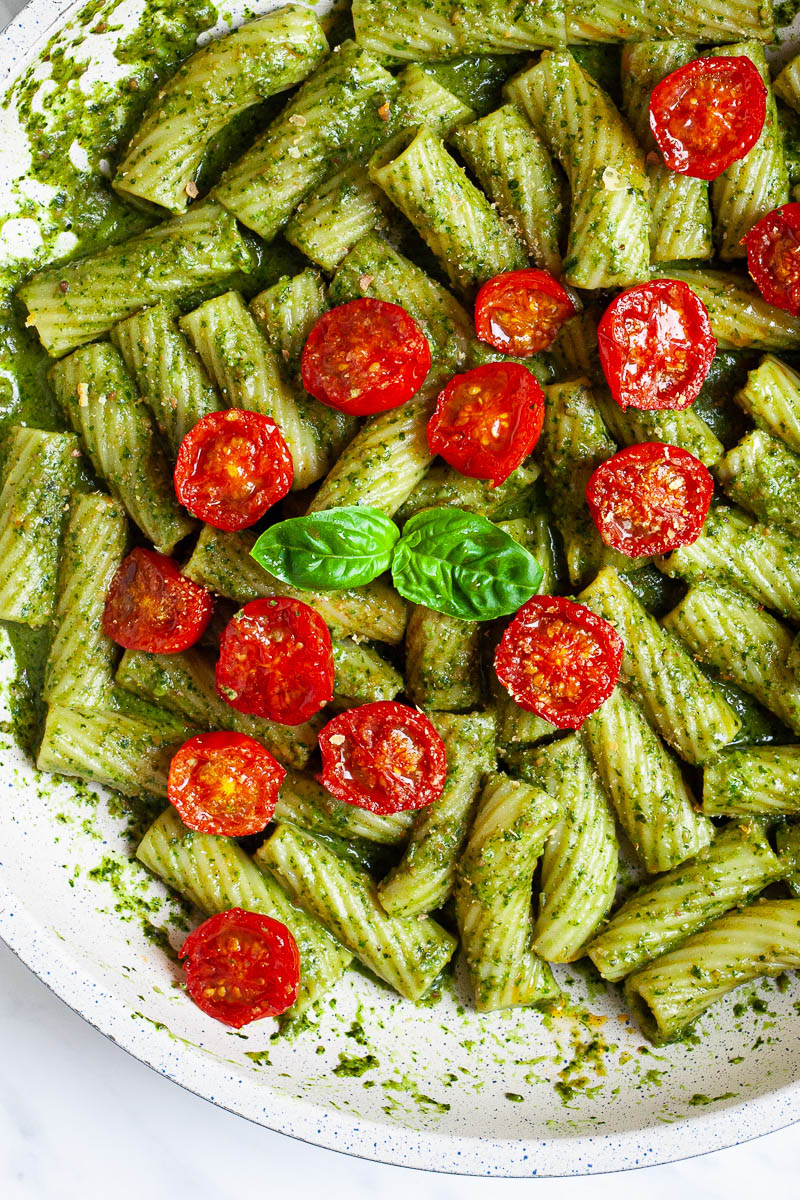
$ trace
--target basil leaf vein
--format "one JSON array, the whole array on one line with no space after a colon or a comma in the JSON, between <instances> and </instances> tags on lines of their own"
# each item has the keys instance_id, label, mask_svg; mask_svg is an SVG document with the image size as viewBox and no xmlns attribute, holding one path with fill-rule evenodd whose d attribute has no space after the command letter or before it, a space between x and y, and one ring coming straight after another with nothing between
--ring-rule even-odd
<instances>
[{"instance_id":1,"label":"basil leaf vein","mask_svg":"<svg viewBox=\"0 0 800 1200\"><path fill-rule=\"evenodd\" d=\"M251 553L255 560L271 574L286 583L304 589L339 590L365 585L389 568L399 533L397 526L377 508L350 506L329 509L276 523L260 536Z\"/></svg>"},{"instance_id":2,"label":"basil leaf vein","mask_svg":"<svg viewBox=\"0 0 800 1200\"><path fill-rule=\"evenodd\" d=\"M543 576L541 567L529 552L506 533L484 517L455 508L432 508L418 513L407 522L395 549L392 565L393 582L398 592L408 600L465 620L488 620L514 612L537 592Z\"/></svg>"}]
</instances>

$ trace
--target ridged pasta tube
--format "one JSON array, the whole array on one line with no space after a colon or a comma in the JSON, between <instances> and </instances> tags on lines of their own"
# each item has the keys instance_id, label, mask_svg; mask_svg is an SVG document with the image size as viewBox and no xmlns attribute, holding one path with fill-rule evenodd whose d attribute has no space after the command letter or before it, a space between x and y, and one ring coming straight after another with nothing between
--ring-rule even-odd
<instances>
[{"instance_id":1,"label":"ridged pasta tube","mask_svg":"<svg viewBox=\"0 0 800 1200\"><path fill-rule=\"evenodd\" d=\"M52 433L13 425L8 432L0 501L0 618L39 628L49 623L56 603L60 546L70 490L77 480L80 453L77 440L72 434Z\"/></svg>"},{"instance_id":2,"label":"ridged pasta tube","mask_svg":"<svg viewBox=\"0 0 800 1200\"><path fill-rule=\"evenodd\" d=\"M796 634L792 646L787 659L787 665L796 677L800 674L800 634Z\"/></svg>"},{"instance_id":3,"label":"ridged pasta tube","mask_svg":"<svg viewBox=\"0 0 800 1200\"><path fill-rule=\"evenodd\" d=\"M327 179L300 205L285 227L284 234L287 240L326 272L333 273L351 249L364 237L370 234L387 232L389 226L386 213L390 206L383 191L370 180L365 167L360 164L350 164Z\"/></svg>"},{"instance_id":4,"label":"ridged pasta tube","mask_svg":"<svg viewBox=\"0 0 800 1200\"><path fill-rule=\"evenodd\" d=\"M361 839L384 845L398 845L406 841L414 816L414 812L401 812L384 815L335 799L315 778L291 770L284 779L275 809L275 820L295 825L312 833L352 840Z\"/></svg>"},{"instance_id":5,"label":"ridged pasta tube","mask_svg":"<svg viewBox=\"0 0 800 1200\"><path fill-rule=\"evenodd\" d=\"M519 239L448 152L440 138L424 125L417 130L401 133L384 148L376 152L369 164L370 177L414 226L435 256L454 287L467 295L491 277L527 265L527 255Z\"/></svg>"},{"instance_id":6,"label":"ridged pasta tube","mask_svg":"<svg viewBox=\"0 0 800 1200\"><path fill-rule=\"evenodd\" d=\"M652 91L666 76L695 58L697 53L693 42L673 38L665 41L645 41L625 46L622 53L621 72L623 111L640 143L650 156L647 163L648 197L651 212L650 233L651 262L669 262L684 259L710 259L713 255L711 216L707 181L672 172L661 159L649 124L649 104Z\"/></svg>"},{"instance_id":7,"label":"ridged pasta tube","mask_svg":"<svg viewBox=\"0 0 800 1200\"><path fill-rule=\"evenodd\" d=\"M666 1042L679 1037L712 1004L728 992L746 982L800 968L800 901L788 900L762 901L742 910L729 913L629 978L625 987L626 998L644 1034L654 1042Z\"/></svg>"},{"instance_id":8,"label":"ridged pasta tube","mask_svg":"<svg viewBox=\"0 0 800 1200\"><path fill-rule=\"evenodd\" d=\"M700 537L693 543L680 548L667 557L657 560L658 568L670 576L682 578L691 583L718 583L745 593L752 599L794 621L800 622L800 540L776 526L759 524L751 516L736 508L715 505L710 511Z\"/></svg>"},{"instance_id":9,"label":"ridged pasta tube","mask_svg":"<svg viewBox=\"0 0 800 1200\"><path fill-rule=\"evenodd\" d=\"M102 622L108 588L128 546L129 529L125 510L110 497L98 494L73 494L60 563L58 597L54 619L54 631L46 666L43 694L46 703L86 709L108 707L112 698L117 647L104 632Z\"/></svg>"},{"instance_id":10,"label":"ridged pasta tube","mask_svg":"<svg viewBox=\"0 0 800 1200\"><path fill-rule=\"evenodd\" d=\"M322 279L316 271L307 269L293 276L283 276L274 284L257 295L250 303L250 309L257 323L263 330L271 346L290 372L296 372L305 343L312 328L328 308L326 292Z\"/></svg>"},{"instance_id":11,"label":"ridged pasta tube","mask_svg":"<svg viewBox=\"0 0 800 1200\"><path fill-rule=\"evenodd\" d=\"M785 873L785 881L794 897L800 900L800 824L782 826L777 830L776 837L777 852Z\"/></svg>"},{"instance_id":12,"label":"ridged pasta tube","mask_svg":"<svg viewBox=\"0 0 800 1200\"><path fill-rule=\"evenodd\" d=\"M258 740L282 763L291 767L304 767L316 746L321 718L299 725L288 726L239 712L226 703L216 691L214 663L199 650L192 649L179 653L166 655L127 650L123 656L116 674L116 681L119 686L142 699L150 701L185 721L187 725L200 730L230 730L248 735Z\"/></svg>"},{"instance_id":13,"label":"ridged pasta tube","mask_svg":"<svg viewBox=\"0 0 800 1200\"><path fill-rule=\"evenodd\" d=\"M111 341L120 353L140 392L154 416L157 425L174 459L184 437L203 416L222 407L199 357L180 330L166 305L158 304L133 315L111 329Z\"/></svg>"},{"instance_id":14,"label":"ridged pasta tube","mask_svg":"<svg viewBox=\"0 0 800 1200\"><path fill-rule=\"evenodd\" d=\"M684 598L664 619L664 627L686 644L696 657L710 664L724 677L751 695L793 730L800 733L800 684L786 664L793 640L793 632L742 594L710 583L693 586Z\"/></svg>"},{"instance_id":15,"label":"ridged pasta tube","mask_svg":"<svg viewBox=\"0 0 800 1200\"><path fill-rule=\"evenodd\" d=\"M718 833L714 841L694 858L641 888L621 906L586 951L605 980L617 981L680 944L683 940L732 908L747 905L770 884L784 877L785 869L772 849L760 823L743 824L732 822Z\"/></svg>"},{"instance_id":16,"label":"ridged pasta tube","mask_svg":"<svg viewBox=\"0 0 800 1200\"><path fill-rule=\"evenodd\" d=\"M387 60L443 60L476 53L513 53L564 44L566 37L564 0L546 0L509 9L502 5L487 5L474 0L459 4L452 0L437 0L434 4L416 0L402 6L387 0L353 0L353 20L358 43Z\"/></svg>"},{"instance_id":17,"label":"ridged pasta tube","mask_svg":"<svg viewBox=\"0 0 800 1200\"><path fill-rule=\"evenodd\" d=\"M644 155L613 103L568 51L545 52L538 63L506 84L506 96L523 110L566 172L571 192L569 240L563 266L565 282L580 288L623 287L650 278L649 212Z\"/></svg>"},{"instance_id":18,"label":"ridged pasta tube","mask_svg":"<svg viewBox=\"0 0 800 1200\"><path fill-rule=\"evenodd\" d=\"M194 832L184 827L174 810L169 808L151 825L138 847L137 858L151 871L208 916L236 907L270 916L288 926L297 943L300 960L300 986L297 1000L286 1015L289 1019L298 1017L338 980L352 961L352 955L337 943L319 922L296 907L272 876L261 870L233 839Z\"/></svg>"},{"instance_id":19,"label":"ridged pasta tube","mask_svg":"<svg viewBox=\"0 0 800 1200\"><path fill-rule=\"evenodd\" d=\"M152 418L143 404L118 352L109 343L97 343L82 348L53 366L49 375L59 403L82 442L95 470L156 549L167 554L192 530L194 524L180 507L175 496L171 469L158 442Z\"/></svg>"},{"instance_id":20,"label":"ridged pasta tube","mask_svg":"<svg viewBox=\"0 0 800 1200\"><path fill-rule=\"evenodd\" d=\"M637 410L631 407L624 411L604 387L598 387L595 393L596 401L604 423L616 442L625 446L647 441L658 441L686 449L707 466L712 467L724 456L724 447L706 422L690 408L682 410Z\"/></svg>"},{"instance_id":21,"label":"ridged pasta tube","mask_svg":"<svg viewBox=\"0 0 800 1200\"><path fill-rule=\"evenodd\" d=\"M579 957L613 903L617 883L618 849L614 818L592 762L578 736L572 735L528 753L521 768L523 777L542 788L558 802L562 816L547 838L541 862L538 914L534 930L534 950L549 962L569 962Z\"/></svg>"},{"instance_id":22,"label":"ridged pasta tube","mask_svg":"<svg viewBox=\"0 0 800 1200\"><path fill-rule=\"evenodd\" d=\"M586 379L594 383L604 383L604 376L600 365L597 338L597 310L589 307L565 321L548 351L550 357L556 371L555 379L559 382L580 379Z\"/></svg>"},{"instance_id":23,"label":"ridged pasta tube","mask_svg":"<svg viewBox=\"0 0 800 1200\"><path fill-rule=\"evenodd\" d=\"M412 702L421 708L449 712L467 711L479 707L481 701L480 630L478 623L462 620L433 610L421 605L412 606L406 630L406 689Z\"/></svg>"},{"instance_id":24,"label":"ridged pasta tube","mask_svg":"<svg viewBox=\"0 0 800 1200\"><path fill-rule=\"evenodd\" d=\"M562 536L570 580L573 585L579 585L592 577L603 564L618 566L622 570L629 570L644 563L647 559L631 559L605 546L591 517L585 498L586 484L595 468L615 453L617 447L610 437L601 418L592 391L585 379L545 387L545 417L540 443L545 477L554 520Z\"/></svg>"},{"instance_id":25,"label":"ridged pasta tube","mask_svg":"<svg viewBox=\"0 0 800 1200\"><path fill-rule=\"evenodd\" d=\"M37 769L105 785L125 794L138 795L143 792L165 798L167 794L167 775L172 755L191 733L186 727L168 719L148 720L105 710L83 711L53 704L49 709L37 761Z\"/></svg>"},{"instance_id":26,"label":"ridged pasta tube","mask_svg":"<svg viewBox=\"0 0 800 1200\"><path fill-rule=\"evenodd\" d=\"M655 276L680 280L688 284L697 295L708 311L713 334L717 339L720 350L736 349L770 351L800 349L800 318L767 303L749 278L734 271L718 271L702 268L692 269L667 265L654 269Z\"/></svg>"},{"instance_id":27,"label":"ridged pasta tube","mask_svg":"<svg viewBox=\"0 0 800 1200\"><path fill-rule=\"evenodd\" d=\"M354 163L330 176L302 203L285 228L285 238L328 272L334 271L351 248L363 237L374 232L388 232L392 207L382 190L372 182L361 163ZM387 131L425 124L441 137L446 137L458 126L475 118L475 112L416 63L411 63L398 76L399 91L391 107Z\"/></svg>"},{"instance_id":28,"label":"ridged pasta tube","mask_svg":"<svg viewBox=\"0 0 800 1200\"><path fill-rule=\"evenodd\" d=\"M336 637L356 636L392 644L402 641L406 624L406 605L393 589L382 580L357 588L331 592L311 592L291 587L267 573L250 555L256 537L249 532L231 533L204 526L185 569L187 576L218 594L241 603L271 595L288 596L306 603L321 615Z\"/></svg>"},{"instance_id":29,"label":"ridged pasta tube","mask_svg":"<svg viewBox=\"0 0 800 1200\"><path fill-rule=\"evenodd\" d=\"M715 218L715 234L721 259L745 258L747 252L742 240L756 222L772 210L789 201L789 183L775 99L770 84L770 74L764 47L757 40L718 47L709 51L712 56L734 56L748 58L758 70L767 88L766 118L760 136L751 150L724 170L711 185L712 204Z\"/></svg>"},{"instance_id":30,"label":"ridged pasta tube","mask_svg":"<svg viewBox=\"0 0 800 1200\"><path fill-rule=\"evenodd\" d=\"M254 264L252 252L242 237L232 216L217 204L209 202L195 205L184 215L162 223L126 241L108 247L95 254L36 272L17 292L29 312L27 324L35 327L45 348L51 356L58 357L108 332L113 326L139 310L163 301L179 302L208 286L217 286L237 271L250 271Z\"/></svg>"},{"instance_id":31,"label":"ridged pasta tube","mask_svg":"<svg viewBox=\"0 0 800 1200\"><path fill-rule=\"evenodd\" d=\"M238 292L229 292L208 301L181 319L181 327L190 339L228 407L255 411L271 417L279 426L292 456L294 467L293 489L300 490L323 477L352 430L352 424L339 414L306 396L288 382L281 369L277 355Z\"/></svg>"},{"instance_id":32,"label":"ridged pasta tube","mask_svg":"<svg viewBox=\"0 0 800 1200\"><path fill-rule=\"evenodd\" d=\"M714 833L712 823L695 808L694 801L677 765L650 726L638 705L617 687L611 697L587 719L583 727L586 743L619 820L645 869L650 873L666 871L692 857L712 841Z\"/></svg>"},{"instance_id":33,"label":"ridged pasta tube","mask_svg":"<svg viewBox=\"0 0 800 1200\"><path fill-rule=\"evenodd\" d=\"M800 112L800 54L788 62L774 80L773 89L777 96L797 112Z\"/></svg>"},{"instance_id":34,"label":"ridged pasta tube","mask_svg":"<svg viewBox=\"0 0 800 1200\"><path fill-rule=\"evenodd\" d=\"M549 967L532 949L531 892L534 872L545 842L557 822L560 812L557 800L523 782L495 774L483 790L467 844L458 863L455 890L455 904L458 927L477 1010L484 1012L554 1000L559 992Z\"/></svg>"},{"instance_id":35,"label":"ridged pasta tube","mask_svg":"<svg viewBox=\"0 0 800 1200\"><path fill-rule=\"evenodd\" d=\"M463 306L442 286L417 266L375 235L368 235L361 239L346 256L328 288L330 305L338 305L365 295L400 305L409 313L421 328L430 345L433 361L445 368L455 371L466 363L474 337L472 319Z\"/></svg>"},{"instance_id":36,"label":"ridged pasta tube","mask_svg":"<svg viewBox=\"0 0 800 1200\"><path fill-rule=\"evenodd\" d=\"M712 222L708 198L708 185L703 181L674 173L665 163L648 161L646 166L648 186L648 201L650 208L650 254L652 263L664 263L688 259L702 260L713 258Z\"/></svg>"},{"instance_id":37,"label":"ridged pasta tube","mask_svg":"<svg viewBox=\"0 0 800 1200\"><path fill-rule=\"evenodd\" d=\"M748 372L746 385L733 396L737 403L753 420L757 426L785 442L790 449L800 454L800 374L774 356L766 355L755 369Z\"/></svg>"},{"instance_id":38,"label":"ridged pasta tube","mask_svg":"<svg viewBox=\"0 0 800 1200\"><path fill-rule=\"evenodd\" d=\"M710 816L763 816L771 818L800 815L800 746L791 745L747 747L728 751L705 769L703 784L703 808Z\"/></svg>"},{"instance_id":39,"label":"ridged pasta tube","mask_svg":"<svg viewBox=\"0 0 800 1200\"><path fill-rule=\"evenodd\" d=\"M347 703L350 707L360 704L393 699L405 687L402 675L371 646L350 638L333 639L332 647L335 671L335 698L341 703Z\"/></svg>"},{"instance_id":40,"label":"ridged pasta tube","mask_svg":"<svg viewBox=\"0 0 800 1200\"><path fill-rule=\"evenodd\" d=\"M796 536L800 537L800 456L787 448L783 442L760 429L756 429L745 436L717 465L716 472L719 483L730 498L762 520L780 525Z\"/></svg>"},{"instance_id":41,"label":"ridged pasta tube","mask_svg":"<svg viewBox=\"0 0 800 1200\"><path fill-rule=\"evenodd\" d=\"M500 753L505 759L516 766L522 757L518 752L524 752L527 747L533 746L559 732L557 728L545 719L517 705L499 683L494 690L494 701L497 730L497 741Z\"/></svg>"},{"instance_id":42,"label":"ridged pasta tube","mask_svg":"<svg viewBox=\"0 0 800 1200\"><path fill-rule=\"evenodd\" d=\"M328 52L328 43L312 10L290 4L244 24L226 36L212 40L185 61L151 101L114 177L113 186L123 197L131 195L179 213L184 212L191 194L198 194L192 183L210 142L235 117L249 107L298 84L319 65Z\"/></svg>"},{"instance_id":43,"label":"ridged pasta tube","mask_svg":"<svg viewBox=\"0 0 800 1200\"><path fill-rule=\"evenodd\" d=\"M714 42L740 40L744 36L772 42L774 38L772 5L761 0L698 0L688 7L682 0L662 0L658 5L644 4L639 0L571 0L568 6L567 37L568 42L635 42L652 39L683 38L696 42Z\"/></svg>"},{"instance_id":44,"label":"ridged pasta tube","mask_svg":"<svg viewBox=\"0 0 800 1200\"><path fill-rule=\"evenodd\" d=\"M534 262L555 275L560 275L562 265L560 243L565 224L562 179L558 174L546 146L519 109L514 104L507 104L477 121L458 130L453 140L468 166L500 213L516 230Z\"/></svg>"},{"instance_id":45,"label":"ridged pasta tube","mask_svg":"<svg viewBox=\"0 0 800 1200\"><path fill-rule=\"evenodd\" d=\"M397 916L416 917L440 907L451 894L455 880L456 864L467 835L482 780L494 766L494 721L491 715L479 713L460 716L434 713L434 723L444 742L447 755L447 776L444 790L439 799L417 813L404 857L379 885L380 902L387 912Z\"/></svg>"},{"instance_id":46,"label":"ridged pasta tube","mask_svg":"<svg viewBox=\"0 0 800 1200\"><path fill-rule=\"evenodd\" d=\"M287 824L280 826L256 853L255 861L270 872L287 891L294 901L323 924L337 940L378 976L409 1000L418 1001L423 998L454 953L457 941L431 918L389 916L383 910L373 881L367 872L340 858L311 835Z\"/></svg>"},{"instance_id":47,"label":"ridged pasta tube","mask_svg":"<svg viewBox=\"0 0 800 1200\"><path fill-rule=\"evenodd\" d=\"M392 116L394 128L424 125L443 139L449 138L458 127L475 120L476 114L473 108L447 88L417 62L411 62L397 76L399 89Z\"/></svg>"},{"instance_id":48,"label":"ridged pasta tube","mask_svg":"<svg viewBox=\"0 0 800 1200\"><path fill-rule=\"evenodd\" d=\"M660 626L613 568L604 568L578 599L615 627L623 642L622 679L642 708L649 722L685 761L697 765L708 761L737 736L742 722L722 694L700 669L679 640Z\"/></svg>"},{"instance_id":49,"label":"ridged pasta tube","mask_svg":"<svg viewBox=\"0 0 800 1200\"><path fill-rule=\"evenodd\" d=\"M528 459L501 484L494 489L488 481L468 477L443 463L435 463L421 480L394 516L400 525L425 508L455 506L494 520L501 520L504 510L521 505L524 511L528 506L527 495L539 476L540 468L532 459Z\"/></svg>"},{"instance_id":50,"label":"ridged pasta tube","mask_svg":"<svg viewBox=\"0 0 800 1200\"><path fill-rule=\"evenodd\" d=\"M334 159L364 159L385 136L387 105L396 92L397 84L372 56L350 41L337 48L303 85L254 145L223 174L212 195L244 224L267 241L272 240L304 197L331 172Z\"/></svg>"},{"instance_id":51,"label":"ridged pasta tube","mask_svg":"<svg viewBox=\"0 0 800 1200\"><path fill-rule=\"evenodd\" d=\"M496 520L497 524L516 541L532 554L542 570L542 578L538 590L539 594L545 595L554 594L558 583L557 576L558 572L557 553L553 530L546 512L538 510L526 516L507 520Z\"/></svg>"},{"instance_id":52,"label":"ridged pasta tube","mask_svg":"<svg viewBox=\"0 0 800 1200\"><path fill-rule=\"evenodd\" d=\"M443 382L440 372L432 372L417 395L405 404L371 418L363 425L343 451L324 480L309 507L309 513L341 506L364 505L375 507L391 517L403 503L424 475L434 457L428 445L427 426L435 405L435 398Z\"/></svg>"}]
</instances>

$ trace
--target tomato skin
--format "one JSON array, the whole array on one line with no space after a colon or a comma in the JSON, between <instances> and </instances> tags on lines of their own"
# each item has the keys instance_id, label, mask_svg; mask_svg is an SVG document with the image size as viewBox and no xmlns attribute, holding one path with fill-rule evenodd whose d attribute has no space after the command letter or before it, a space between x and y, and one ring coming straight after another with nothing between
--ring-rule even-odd
<instances>
[{"instance_id":1,"label":"tomato skin","mask_svg":"<svg viewBox=\"0 0 800 1200\"><path fill-rule=\"evenodd\" d=\"M234 908L208 918L187 937L179 953L185 964L187 993L206 1014L223 1023L237 1029L258 1020L279 1015L291 1007L297 998L300 979L300 957L293 934L284 924L263 914Z\"/></svg>"},{"instance_id":2,"label":"tomato skin","mask_svg":"<svg viewBox=\"0 0 800 1200\"><path fill-rule=\"evenodd\" d=\"M684 281L661 279L630 288L615 298L605 311L598 325L597 335L601 365L614 399L624 409L631 407L643 410L681 410L690 406L699 394L717 349L706 307Z\"/></svg>"},{"instance_id":3,"label":"tomato skin","mask_svg":"<svg viewBox=\"0 0 800 1200\"><path fill-rule=\"evenodd\" d=\"M330 633L322 618L305 603L286 597L270 597L249 602L236 614L223 631L216 673L216 685L219 695L236 710L288 725L296 725L307 721L333 699L334 667Z\"/></svg>"},{"instance_id":4,"label":"tomato skin","mask_svg":"<svg viewBox=\"0 0 800 1200\"><path fill-rule=\"evenodd\" d=\"M174 560L153 550L137 547L123 559L109 586L103 617L103 629L107 636L125 648L161 654L178 653L192 646L203 634L211 619L214 603L211 593L182 574Z\"/></svg>"},{"instance_id":5,"label":"tomato skin","mask_svg":"<svg viewBox=\"0 0 800 1200\"><path fill-rule=\"evenodd\" d=\"M361 416L375 414L397 407L410 399L419 389L431 366L431 351L423 332L409 314L399 305L366 297L343 304L330 310L319 319L311 331L301 356L301 372L304 385L309 393L324 404L350 415Z\"/></svg>"},{"instance_id":6,"label":"tomato skin","mask_svg":"<svg viewBox=\"0 0 800 1200\"><path fill-rule=\"evenodd\" d=\"M168 798L188 828L207 834L231 837L242 837L261 832L271 820L286 770L259 742L249 736L232 732L211 732L197 735L183 744L172 758L168 778Z\"/></svg>"},{"instance_id":7,"label":"tomato skin","mask_svg":"<svg viewBox=\"0 0 800 1200\"><path fill-rule=\"evenodd\" d=\"M476 367L451 379L438 397L436 407L427 427L429 449L463 474L472 478L490 479L494 488L503 482L532 451L540 435L544 418L544 396L538 383L528 370L519 364L498 362Z\"/></svg>"},{"instance_id":8,"label":"tomato skin","mask_svg":"<svg viewBox=\"0 0 800 1200\"><path fill-rule=\"evenodd\" d=\"M758 70L749 58L742 56L720 56L696 59L668 75L653 89L650 102L650 127L667 166L675 172L707 180L714 180L728 167L748 153L759 139L766 117L767 90Z\"/></svg>"},{"instance_id":9,"label":"tomato skin","mask_svg":"<svg viewBox=\"0 0 800 1200\"><path fill-rule=\"evenodd\" d=\"M480 289L475 300L475 327L478 338L503 353L515 357L527 357L549 348L564 322L575 313L575 305L562 285L546 271L531 268L504 273L490 279Z\"/></svg>"},{"instance_id":10,"label":"tomato skin","mask_svg":"<svg viewBox=\"0 0 800 1200\"><path fill-rule=\"evenodd\" d=\"M320 779L325 788L338 800L382 815L425 807L438 799L443 790L447 771L446 752L442 739L429 719L417 710L393 701L381 701L366 704L339 714L324 727L319 738L323 767Z\"/></svg>"},{"instance_id":11,"label":"tomato skin","mask_svg":"<svg viewBox=\"0 0 800 1200\"><path fill-rule=\"evenodd\" d=\"M713 480L707 468L693 455L680 447L654 442L634 445L620 451L598 466L587 483L586 496L592 517L605 544L631 557L666 554L697 539L707 516L713 493Z\"/></svg>"},{"instance_id":12,"label":"tomato skin","mask_svg":"<svg viewBox=\"0 0 800 1200\"><path fill-rule=\"evenodd\" d=\"M747 249L748 269L762 295L767 302L796 316L800 315L800 203L793 202L775 209L759 220L742 239Z\"/></svg>"},{"instance_id":13,"label":"tomato skin","mask_svg":"<svg viewBox=\"0 0 800 1200\"><path fill-rule=\"evenodd\" d=\"M517 613L506 630L495 654L495 669L500 682L516 703L562 729L579 728L590 714L602 705L612 693L619 677L624 645L614 627L585 606L562 597L534 596Z\"/></svg>"},{"instance_id":14,"label":"tomato skin","mask_svg":"<svg viewBox=\"0 0 800 1200\"><path fill-rule=\"evenodd\" d=\"M272 419L259 413L232 409L205 415L185 436L179 449L174 476L177 499L196 517L215 528L236 531L249 527L263 516L269 508L287 495L293 482L293 461L280 429Z\"/></svg>"}]
</instances>

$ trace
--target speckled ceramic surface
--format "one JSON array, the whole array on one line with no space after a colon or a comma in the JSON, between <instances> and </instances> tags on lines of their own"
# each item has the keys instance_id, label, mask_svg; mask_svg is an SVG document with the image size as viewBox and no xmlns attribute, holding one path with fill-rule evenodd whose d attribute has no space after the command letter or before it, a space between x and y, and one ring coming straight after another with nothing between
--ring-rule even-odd
<instances>
[{"instance_id":1,"label":"speckled ceramic surface","mask_svg":"<svg viewBox=\"0 0 800 1200\"><path fill-rule=\"evenodd\" d=\"M800 979L783 992L772 981L744 989L712 1010L689 1043L654 1052L624 1017L619 999L574 967L556 970L570 1000L562 1015L546 1019L531 1010L481 1016L470 1011L461 978L431 1002L415 1009L365 977L352 972L323 1006L318 1022L289 1040L275 1038L269 1021L237 1034L207 1020L179 990L180 972L163 950L166 939L178 946L188 923L184 913L131 857L138 820L96 791L40 778L6 732L0 735L0 934L49 987L99 1029L153 1068L212 1101L273 1129L334 1149L397 1164L436 1170L503 1176L573 1175L655 1164L726 1146L800 1120ZM0 254L28 253L37 246L36 203L43 198L31 190L22 210L19 190L9 186L27 152L8 110L0 114ZM81 5L33 0L0 40L1 63L13 80L68 18L79 26ZM78 48L87 81L107 81L120 66L109 53L110 35L103 30ZM112 23L129 30L141 20L146 0L123 0ZM7 708L12 666L3 634L3 705ZM83 162L79 147L69 149L77 173ZM241 15L243 6L231 4L224 12ZM263 12L274 5L268 0L252 7Z\"/></svg>"}]
</instances>

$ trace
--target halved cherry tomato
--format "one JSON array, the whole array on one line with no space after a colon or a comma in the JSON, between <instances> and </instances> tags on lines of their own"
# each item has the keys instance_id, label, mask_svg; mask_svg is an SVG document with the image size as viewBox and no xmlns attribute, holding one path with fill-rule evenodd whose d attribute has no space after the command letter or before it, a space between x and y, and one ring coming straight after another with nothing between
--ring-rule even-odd
<instances>
[{"instance_id":1,"label":"halved cherry tomato","mask_svg":"<svg viewBox=\"0 0 800 1200\"><path fill-rule=\"evenodd\" d=\"M255 738L232 732L211 732L197 735L183 744L171 760L168 779L168 798L188 828L207 834L232 837L242 837L260 832L270 822L286 770Z\"/></svg>"},{"instance_id":2,"label":"halved cherry tomato","mask_svg":"<svg viewBox=\"0 0 800 1200\"><path fill-rule=\"evenodd\" d=\"M504 633L495 655L495 669L499 680L515 702L559 728L579 728L590 714L608 699L618 680L624 648L622 640L612 625L586 607L562 597L535 596L519 610Z\"/></svg>"},{"instance_id":3,"label":"halved cherry tomato","mask_svg":"<svg viewBox=\"0 0 800 1200\"><path fill-rule=\"evenodd\" d=\"M538 382L526 368L516 363L489 363L452 378L438 397L435 411L428 424L427 433L430 450L466 476L492 480L492 486L501 485L531 452L539 437L544 419L544 397Z\"/></svg>"},{"instance_id":4,"label":"halved cherry tomato","mask_svg":"<svg viewBox=\"0 0 800 1200\"><path fill-rule=\"evenodd\" d=\"M698 396L717 349L706 307L686 283L668 278L632 287L615 298L606 310L598 325L597 335L601 365L612 394L620 406L647 410L687 408Z\"/></svg>"},{"instance_id":5,"label":"halved cherry tomato","mask_svg":"<svg viewBox=\"0 0 800 1200\"><path fill-rule=\"evenodd\" d=\"M447 771L445 744L429 719L417 710L393 701L383 701L363 705L340 714L327 724L320 733L319 741L323 765L321 782L332 795L344 802L382 815L425 807L438 799L443 790Z\"/></svg>"},{"instance_id":6,"label":"halved cherry tomato","mask_svg":"<svg viewBox=\"0 0 800 1200\"><path fill-rule=\"evenodd\" d=\"M260 413L231 409L206 415L185 436L179 449L174 477L177 499L195 516L215 528L231 531L244 529L259 520L269 508L288 494L293 480L293 461L280 429L272 419Z\"/></svg>"},{"instance_id":7,"label":"halved cherry tomato","mask_svg":"<svg viewBox=\"0 0 800 1200\"><path fill-rule=\"evenodd\" d=\"M236 710L288 725L302 724L330 702L333 696L334 666L330 634L322 618L304 602L284 597L269 597L248 603L236 614L223 631L216 673L217 692Z\"/></svg>"},{"instance_id":8,"label":"halved cherry tomato","mask_svg":"<svg viewBox=\"0 0 800 1200\"><path fill-rule=\"evenodd\" d=\"M758 140L765 122L767 91L758 69L749 58L742 56L698 58L668 75L652 91L650 102L650 127L668 167L675 172L712 181L734 162L744 157Z\"/></svg>"},{"instance_id":9,"label":"halved cherry tomato","mask_svg":"<svg viewBox=\"0 0 800 1200\"><path fill-rule=\"evenodd\" d=\"M704 464L688 451L675 446L654 442L634 445L620 451L597 467L587 483L586 497L594 521L605 544L630 557L666 554L697 539L707 516L713 493L713 479Z\"/></svg>"},{"instance_id":10,"label":"halved cherry tomato","mask_svg":"<svg viewBox=\"0 0 800 1200\"><path fill-rule=\"evenodd\" d=\"M537 269L526 269L504 273L489 280L479 289L475 304L475 327L478 338L505 354L518 357L527 357L546 349L550 346L565 321L575 313L575 307L567 292L555 278L545 271Z\"/></svg>"},{"instance_id":11,"label":"halved cherry tomato","mask_svg":"<svg viewBox=\"0 0 800 1200\"><path fill-rule=\"evenodd\" d=\"M371 298L362 298L341 305L324 314L313 327L304 348L301 361L303 383L310 394L328 406L348 414L358 416L379 413L403 404L417 392L431 366L431 352L423 332L407 312L398 305Z\"/></svg>"},{"instance_id":12,"label":"halved cherry tomato","mask_svg":"<svg viewBox=\"0 0 800 1200\"><path fill-rule=\"evenodd\" d=\"M790 203L773 210L755 224L743 239L747 249L749 271L764 298L770 303L795 315L800 315L800 203Z\"/></svg>"},{"instance_id":13,"label":"halved cherry tomato","mask_svg":"<svg viewBox=\"0 0 800 1200\"><path fill-rule=\"evenodd\" d=\"M103 629L107 636L124 648L162 654L177 653L190 647L200 638L208 625L213 611L213 598L207 590L181 574L176 563L170 558L151 549L135 548L120 564L109 586L103 617Z\"/></svg>"},{"instance_id":14,"label":"halved cherry tomato","mask_svg":"<svg viewBox=\"0 0 800 1200\"><path fill-rule=\"evenodd\" d=\"M300 958L294 936L283 923L260 913L234 908L213 916L196 928L186 939L180 951L180 958L185 960L187 991L196 1004L209 1016L237 1029L252 1022L281 1014L293 1005L298 995L300 978Z\"/></svg>"}]
</instances>

